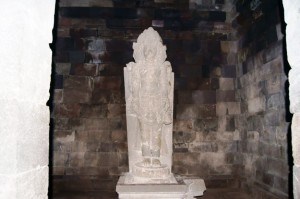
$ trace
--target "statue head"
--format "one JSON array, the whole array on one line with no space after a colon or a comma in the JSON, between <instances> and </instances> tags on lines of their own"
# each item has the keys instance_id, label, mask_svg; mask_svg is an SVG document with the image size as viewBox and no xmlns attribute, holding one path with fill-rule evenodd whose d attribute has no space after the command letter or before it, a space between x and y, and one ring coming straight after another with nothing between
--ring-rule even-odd
<instances>
[{"instance_id":1,"label":"statue head","mask_svg":"<svg viewBox=\"0 0 300 199\"><path fill-rule=\"evenodd\" d=\"M154 46L148 45L144 45L143 51L145 60L148 61L153 61L155 59L156 53L156 47Z\"/></svg>"},{"instance_id":2,"label":"statue head","mask_svg":"<svg viewBox=\"0 0 300 199\"><path fill-rule=\"evenodd\" d=\"M136 44L134 42L133 47L134 51L133 56L136 62L147 61L152 61L160 63L163 63L166 59L166 47L162 44L162 40L158 33L151 27L147 29L138 37Z\"/></svg>"}]
</instances>

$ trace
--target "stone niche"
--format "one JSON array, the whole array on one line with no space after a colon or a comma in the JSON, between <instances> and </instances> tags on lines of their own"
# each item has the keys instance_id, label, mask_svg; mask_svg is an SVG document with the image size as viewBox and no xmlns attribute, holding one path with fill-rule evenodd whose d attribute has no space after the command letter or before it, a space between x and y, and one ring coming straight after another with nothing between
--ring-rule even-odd
<instances>
[{"instance_id":1,"label":"stone niche","mask_svg":"<svg viewBox=\"0 0 300 199\"><path fill-rule=\"evenodd\" d=\"M127 130L129 165L129 171L120 177L116 189L120 198L192 198L195 196L201 196L206 188L203 180L187 178L180 176L174 176L171 171L172 165L172 139L173 117L174 76L170 62L166 61L166 48L163 44L160 36L154 29L150 27L141 34L133 45L134 52L133 55L135 62L128 63L124 70L126 108Z\"/></svg>"}]
</instances>

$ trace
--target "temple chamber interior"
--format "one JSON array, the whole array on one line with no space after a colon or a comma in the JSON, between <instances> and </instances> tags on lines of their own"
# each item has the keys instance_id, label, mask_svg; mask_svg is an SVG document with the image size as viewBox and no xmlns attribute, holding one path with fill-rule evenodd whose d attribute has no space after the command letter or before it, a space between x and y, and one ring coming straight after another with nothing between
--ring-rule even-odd
<instances>
[{"instance_id":1,"label":"temple chamber interior","mask_svg":"<svg viewBox=\"0 0 300 199\"><path fill-rule=\"evenodd\" d=\"M53 79L51 118L53 125L51 131L50 176L51 197L55 199L105 199L118 198L115 188L120 175L128 170L128 153L123 68L134 59L132 45L145 28L152 27L160 34L163 43L167 48L167 60L171 63L175 78L174 86L173 138L172 172L176 175L199 177L204 179L207 190L198 198L209 199L285 199L292 198L291 170L292 162L291 151L289 102L287 95L287 74L289 70L286 56L282 2L277 0L58 0L57 4L54 34Z\"/></svg>"}]
</instances>

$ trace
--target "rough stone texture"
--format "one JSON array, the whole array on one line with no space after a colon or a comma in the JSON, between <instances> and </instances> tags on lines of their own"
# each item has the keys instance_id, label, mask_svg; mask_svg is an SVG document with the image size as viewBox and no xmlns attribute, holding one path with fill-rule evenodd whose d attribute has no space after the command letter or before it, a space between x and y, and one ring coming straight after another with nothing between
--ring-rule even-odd
<instances>
[{"instance_id":1,"label":"rough stone texture","mask_svg":"<svg viewBox=\"0 0 300 199\"><path fill-rule=\"evenodd\" d=\"M174 114L173 150L175 159L177 153L192 157L202 154L201 161L174 163L173 172L179 174L196 175L212 179L221 179L232 178L234 163L227 158L231 156L235 146L236 139L239 132L235 132L235 116L241 112L235 91L236 85L235 81L236 75L235 57L238 42L230 40L231 25L226 22L225 1L219 1L207 2L201 6L190 7L189 1L102 1L96 5L96 1L90 0L75 1L61 0L60 5L55 62L56 82L54 111L52 115L56 125L54 129L54 150L55 158L53 175L99 175L106 176L119 175L123 172L128 170L128 159L124 159L127 155L127 146L123 72L123 68L128 62L133 61L132 52L132 44L143 30L152 24L159 33L167 50L167 56L175 75ZM104 163L98 159L106 152L107 161L116 157L117 161L109 165ZM218 157L218 161L209 161L209 155ZM201 164L205 165L200 170L196 168ZM92 157L99 158L93 162ZM74 134L74 137L67 137Z\"/></svg>"},{"instance_id":2,"label":"rough stone texture","mask_svg":"<svg viewBox=\"0 0 300 199\"><path fill-rule=\"evenodd\" d=\"M49 124L49 109L46 105L49 95L51 68L51 51L48 44L52 42L52 32L54 17L54 11L55 1L50 1L41 2L34 0L24 2L10 1L0 3L2 9L0 21L2 25L2 29L0 35L1 46L0 54L3 58L0 62L1 66L5 66L1 72L2 77L0 81L2 94L0 98L1 109L0 140L1 163L0 170L0 198L9 198L13 199L22 198L47 198L48 184ZM31 9L30 13L23 11ZM15 31L17 26L19 31Z\"/></svg>"},{"instance_id":3,"label":"rough stone texture","mask_svg":"<svg viewBox=\"0 0 300 199\"><path fill-rule=\"evenodd\" d=\"M287 78L284 72L284 58L282 54L282 37L277 28L280 23L278 12L279 6L277 2L271 1L266 1L262 3L254 10L250 9L250 1L246 2L238 1L236 7L239 14L233 22L239 34L238 67L238 76L237 80L238 88L237 92L240 99L241 109L241 113L235 122L237 129L241 134L241 139L238 144L239 150L235 157L240 157L241 164L243 169L238 173L243 180L242 187L255 198L289 198L288 177L289 170L288 159L288 141L287 137L289 121L286 120L288 113L285 106L285 85Z\"/></svg>"}]
</instances>

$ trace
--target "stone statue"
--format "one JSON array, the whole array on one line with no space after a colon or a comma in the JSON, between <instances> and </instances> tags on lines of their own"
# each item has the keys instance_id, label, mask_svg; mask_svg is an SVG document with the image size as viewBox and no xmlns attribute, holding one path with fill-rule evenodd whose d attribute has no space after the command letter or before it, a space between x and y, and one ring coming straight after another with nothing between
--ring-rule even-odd
<instances>
[{"instance_id":1,"label":"stone statue","mask_svg":"<svg viewBox=\"0 0 300 199\"><path fill-rule=\"evenodd\" d=\"M169 178L171 174L172 148L172 130L174 77L170 63L166 59L166 47L162 44L162 40L159 35L154 29L150 27L143 32L138 38L136 43L133 44L133 56L136 62L129 62L124 70L125 88L126 108L127 128L129 156L129 165L130 171L135 177L156 178Z\"/></svg>"},{"instance_id":2,"label":"stone statue","mask_svg":"<svg viewBox=\"0 0 300 199\"><path fill-rule=\"evenodd\" d=\"M173 109L174 77L170 63L166 59L166 48L163 44L159 35L154 29L150 27L141 34L133 45L133 55L135 62L130 62L124 69L127 133L129 164L129 172L122 174L119 179L116 189L120 198L124 199L141 198L162 198L187 199L202 195L205 189L205 185L203 179L188 179L184 177L175 176L171 173L172 161L172 143Z\"/></svg>"},{"instance_id":3,"label":"stone statue","mask_svg":"<svg viewBox=\"0 0 300 199\"><path fill-rule=\"evenodd\" d=\"M128 114L135 114L138 120L140 129L140 135L136 135L141 137L141 149L143 158L142 165L147 167L152 166L157 167L161 166L160 158L161 144L161 134L163 125L167 125L172 123L172 115L170 105L170 95L172 95L171 80L172 71L170 63L166 61L166 47L162 45L162 41L158 33L151 28L149 28L142 33L138 38L136 43L133 44L135 64L132 62L127 65L129 73L128 75L129 85L129 94L127 106Z\"/></svg>"}]
</instances>

